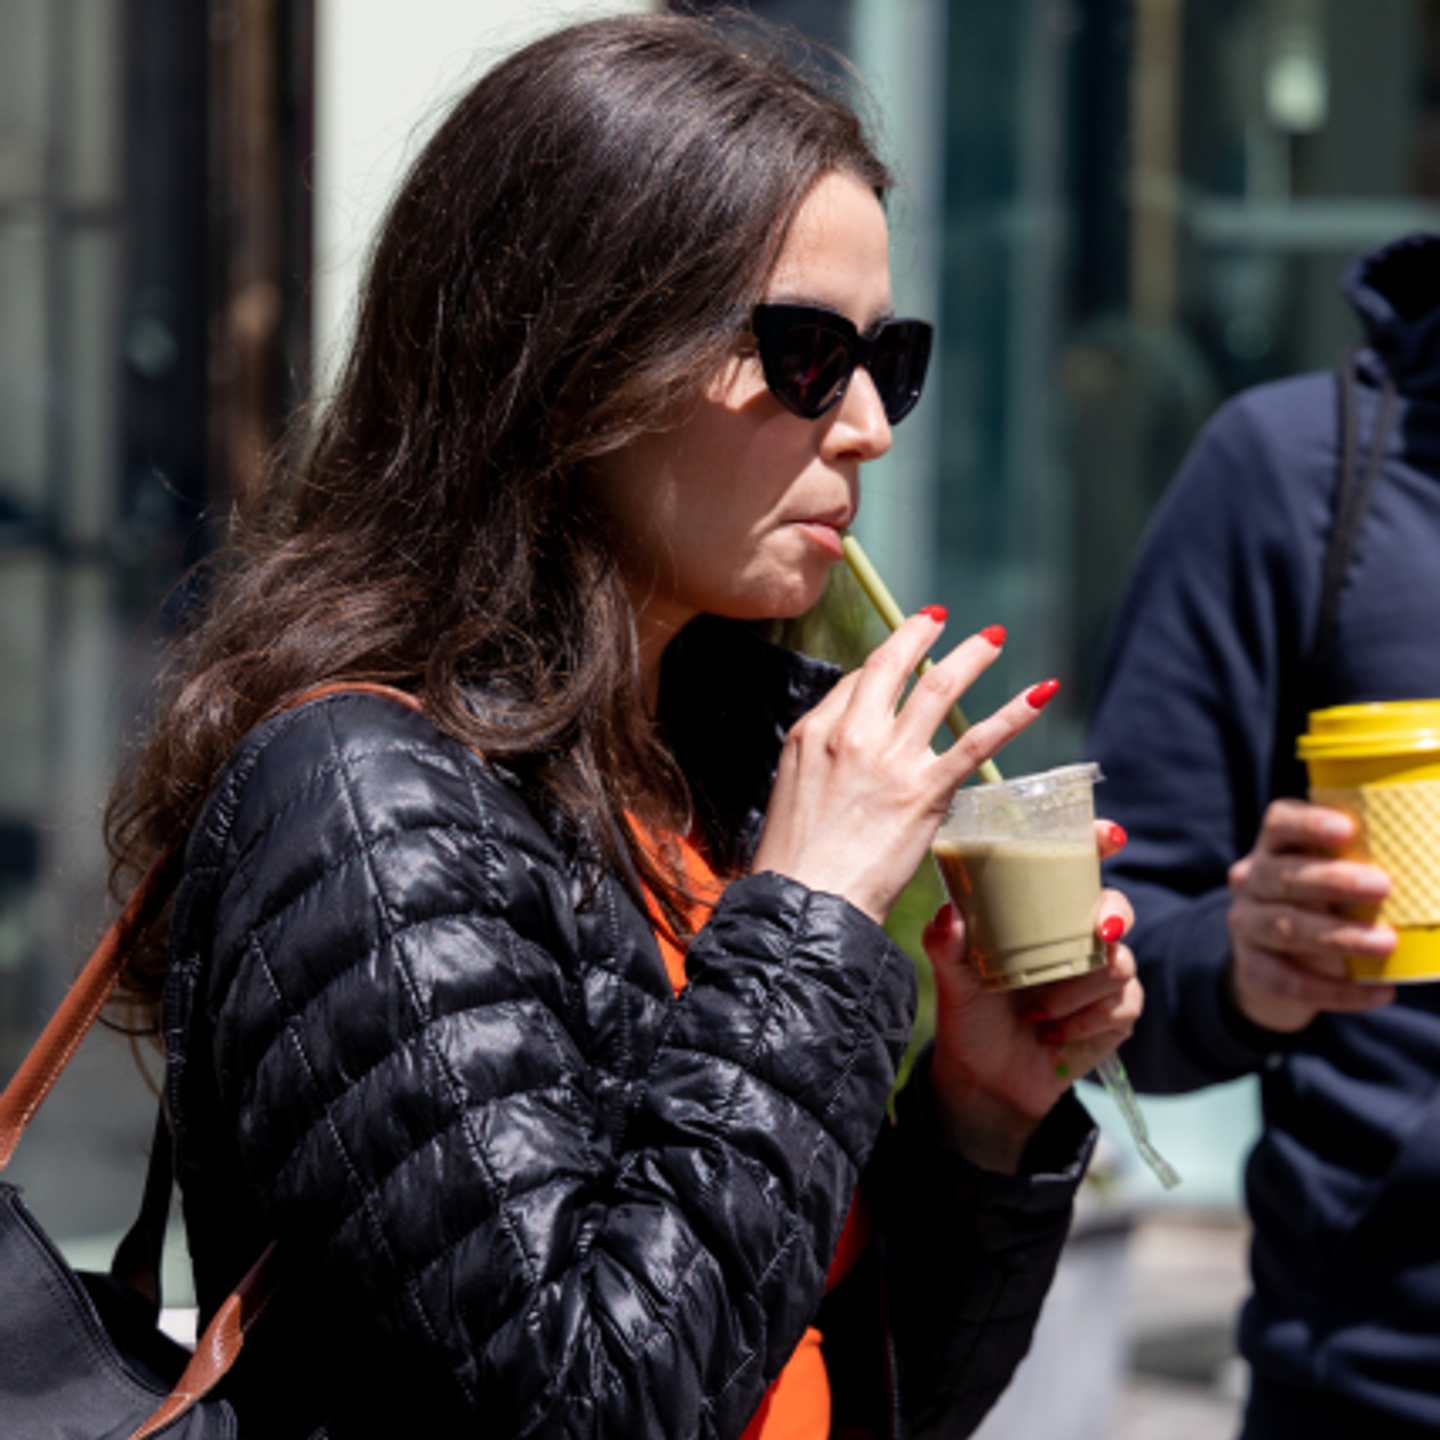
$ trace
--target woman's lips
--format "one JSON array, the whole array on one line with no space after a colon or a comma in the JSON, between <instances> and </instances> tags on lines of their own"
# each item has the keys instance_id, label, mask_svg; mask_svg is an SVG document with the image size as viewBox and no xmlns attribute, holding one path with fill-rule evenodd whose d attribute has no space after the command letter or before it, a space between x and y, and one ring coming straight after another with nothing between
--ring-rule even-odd
<instances>
[{"instance_id":1,"label":"woman's lips","mask_svg":"<svg viewBox=\"0 0 1440 1440\"><path fill-rule=\"evenodd\" d=\"M818 520L802 521L799 527L821 548L837 560L843 559L842 527L833 523Z\"/></svg>"}]
</instances>

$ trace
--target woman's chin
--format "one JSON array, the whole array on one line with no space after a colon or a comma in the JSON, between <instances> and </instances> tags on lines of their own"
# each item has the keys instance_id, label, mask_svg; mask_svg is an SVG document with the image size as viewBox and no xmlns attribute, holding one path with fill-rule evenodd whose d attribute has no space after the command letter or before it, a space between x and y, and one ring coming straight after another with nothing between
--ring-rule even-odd
<instances>
[{"instance_id":1,"label":"woman's chin","mask_svg":"<svg viewBox=\"0 0 1440 1440\"><path fill-rule=\"evenodd\" d=\"M743 618L758 620L791 620L800 618L815 608L823 598L825 588L823 578L818 585L807 585L775 595L769 602Z\"/></svg>"},{"instance_id":2,"label":"woman's chin","mask_svg":"<svg viewBox=\"0 0 1440 1440\"><path fill-rule=\"evenodd\" d=\"M834 563L827 560L824 564L789 567L781 573L774 572L731 587L728 594L710 596L710 604L702 606L709 613L741 621L786 620L798 618L814 608L824 596L827 577Z\"/></svg>"}]
</instances>

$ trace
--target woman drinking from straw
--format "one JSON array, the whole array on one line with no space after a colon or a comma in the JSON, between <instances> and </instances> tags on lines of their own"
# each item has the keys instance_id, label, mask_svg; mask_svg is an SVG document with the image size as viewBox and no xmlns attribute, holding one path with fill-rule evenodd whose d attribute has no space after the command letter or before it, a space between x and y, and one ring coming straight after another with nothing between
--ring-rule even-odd
<instances>
[{"instance_id":1,"label":"woman drinking from straw","mask_svg":"<svg viewBox=\"0 0 1440 1440\"><path fill-rule=\"evenodd\" d=\"M948 708L997 655L998 630L963 639L900 704L905 677L943 635L941 611L915 614L851 676L767 644L753 624L813 607L859 504L860 473L919 395L930 330L892 316L883 199L891 181L848 109L750 35L744 46L697 20L643 16L562 30L503 62L461 99L409 173L379 239L347 368L301 465L248 505L204 616L179 652L147 746L113 801L111 835L118 874L133 875L179 833L189 837L174 907L127 978L130 996L164 1037L168 1103L202 1319L273 1238L290 1271L225 1385L247 1433L268 1436L822 1436L845 1427L963 1434L977 1423L1026 1349L1095 1132L1054 1063L1059 1045L1096 1061L1127 1035L1139 1011L1122 897L1105 897L1109 968L1049 991L1044 1036L1013 997L980 993L948 909L926 933L940 994L936 1040L885 1117L916 1006L912 964L880 928L963 779L1039 715L1051 685L1021 694L940 754L929 743Z\"/></svg>"}]
</instances>

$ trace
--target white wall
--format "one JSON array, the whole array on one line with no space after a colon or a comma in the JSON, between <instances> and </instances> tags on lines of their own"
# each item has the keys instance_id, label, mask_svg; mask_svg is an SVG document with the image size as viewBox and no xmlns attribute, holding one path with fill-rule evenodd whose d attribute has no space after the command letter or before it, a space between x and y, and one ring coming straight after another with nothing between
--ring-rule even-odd
<instances>
[{"instance_id":1,"label":"white wall","mask_svg":"<svg viewBox=\"0 0 1440 1440\"><path fill-rule=\"evenodd\" d=\"M520 45L562 25L602 14L657 9L652 0L317 0L317 150L314 167L316 240L315 315L317 392L324 395L343 350L363 264L376 225L403 172L454 97L488 67Z\"/></svg>"}]
</instances>

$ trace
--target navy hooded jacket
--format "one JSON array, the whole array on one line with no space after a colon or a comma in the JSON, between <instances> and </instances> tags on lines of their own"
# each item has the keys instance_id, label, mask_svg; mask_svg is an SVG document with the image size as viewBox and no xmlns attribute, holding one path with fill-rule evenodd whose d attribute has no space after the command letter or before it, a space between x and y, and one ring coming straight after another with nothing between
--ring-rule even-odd
<instances>
[{"instance_id":1,"label":"navy hooded jacket","mask_svg":"<svg viewBox=\"0 0 1440 1440\"><path fill-rule=\"evenodd\" d=\"M1242 1316L1240 1342L1260 1387L1356 1404L1381 1417L1440 1430L1440 984L1404 986L1394 1004L1371 1013L1323 1015L1297 1036L1277 1036L1250 1025L1229 1006L1221 986L1229 953L1227 867L1252 848L1267 804L1277 793L1304 793L1293 740L1304 722L1292 699L1313 647L1338 471L1338 378L1323 372L1254 388L1225 405L1200 436L1152 522L1116 624L1093 715L1089 751L1106 773L1104 810L1132 835L1107 877L1132 897L1139 917L1132 939L1147 992L1147 1009L1123 1057L1141 1090L1177 1093L1259 1072L1265 1129L1247 1167L1247 1198L1254 1222L1253 1295ZM1344 283L1368 336L1358 361L1360 454L1367 455L1378 417L1383 363L1399 390L1380 471L1341 594L1331 661L1316 678L1312 706L1440 696L1440 236L1413 235L1355 260Z\"/></svg>"}]
</instances>

